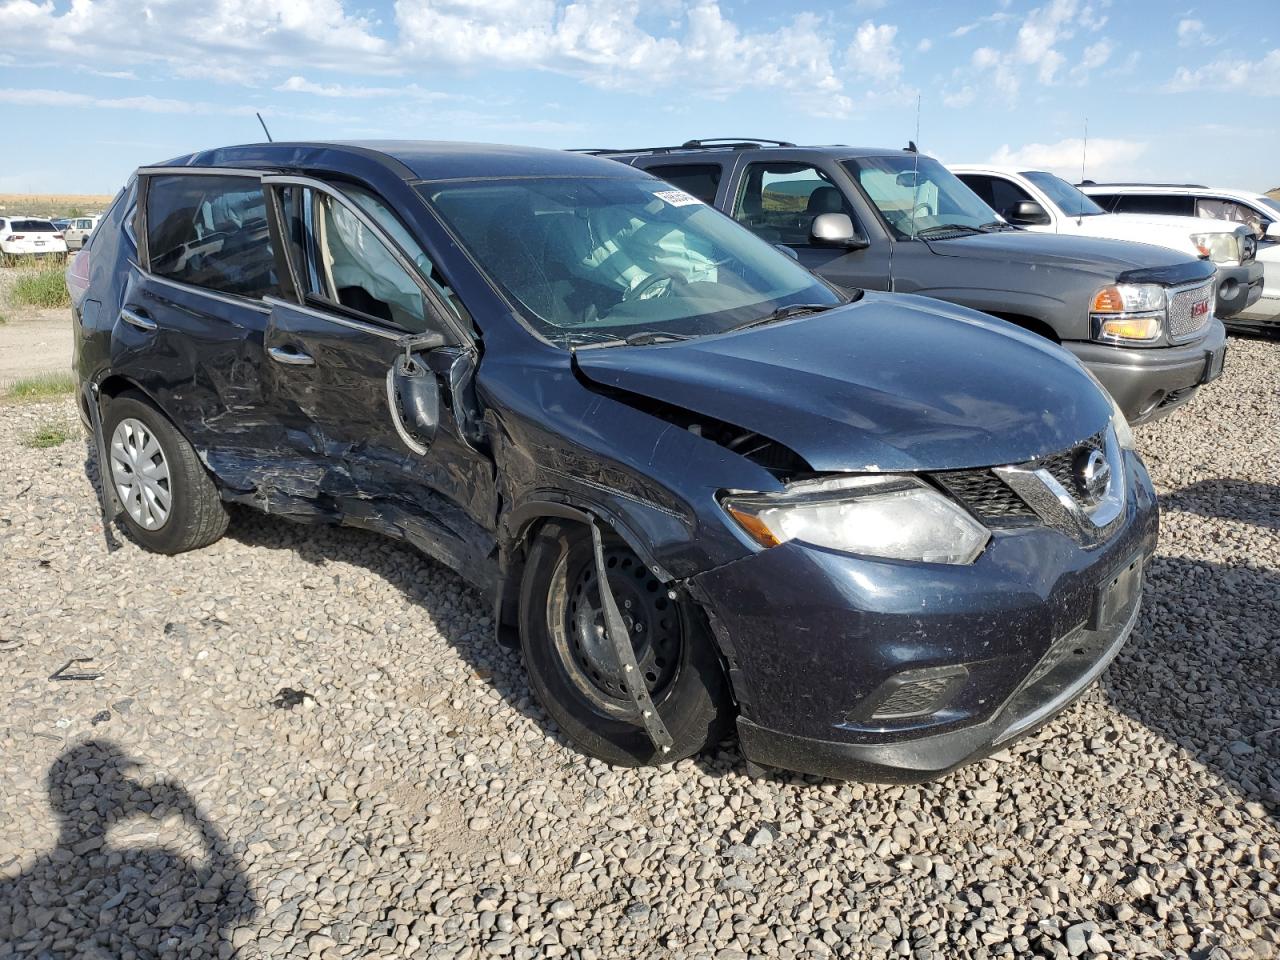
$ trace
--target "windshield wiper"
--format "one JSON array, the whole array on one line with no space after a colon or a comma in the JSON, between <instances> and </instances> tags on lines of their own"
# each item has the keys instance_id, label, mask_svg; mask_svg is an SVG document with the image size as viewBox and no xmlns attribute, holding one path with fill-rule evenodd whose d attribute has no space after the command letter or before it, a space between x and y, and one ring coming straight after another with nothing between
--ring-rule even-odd
<instances>
[{"instance_id":1,"label":"windshield wiper","mask_svg":"<svg viewBox=\"0 0 1280 960\"><path fill-rule=\"evenodd\" d=\"M832 309L832 308L841 304L792 304L777 308L767 315L732 328L734 330L741 330L756 327L806 313L817 313Z\"/></svg>"},{"instance_id":2,"label":"windshield wiper","mask_svg":"<svg viewBox=\"0 0 1280 960\"><path fill-rule=\"evenodd\" d=\"M1015 225L1011 224L1006 221L993 221L983 224L978 228L984 232L996 232L1017 229Z\"/></svg>"},{"instance_id":3,"label":"windshield wiper","mask_svg":"<svg viewBox=\"0 0 1280 960\"><path fill-rule=\"evenodd\" d=\"M971 233L979 233L983 232L980 228L969 225L959 224L940 224L917 231L916 236L922 238L932 234L948 234L963 231Z\"/></svg>"},{"instance_id":4,"label":"windshield wiper","mask_svg":"<svg viewBox=\"0 0 1280 960\"><path fill-rule=\"evenodd\" d=\"M682 341L692 339L694 335L659 331L640 331L623 338L610 336L603 339L577 344L575 349L591 349L621 346L633 346Z\"/></svg>"}]
</instances>

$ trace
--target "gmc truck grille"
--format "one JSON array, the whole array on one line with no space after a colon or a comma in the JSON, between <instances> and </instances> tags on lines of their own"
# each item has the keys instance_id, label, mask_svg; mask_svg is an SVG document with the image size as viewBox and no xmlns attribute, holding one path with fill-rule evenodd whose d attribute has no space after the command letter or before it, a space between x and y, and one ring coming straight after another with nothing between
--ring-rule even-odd
<instances>
[{"instance_id":1,"label":"gmc truck grille","mask_svg":"<svg viewBox=\"0 0 1280 960\"><path fill-rule=\"evenodd\" d=\"M1189 339L1206 327L1213 315L1211 300L1213 296L1213 284L1208 282L1198 286L1181 290L1171 295L1168 306L1168 328L1170 341L1180 341Z\"/></svg>"}]
</instances>

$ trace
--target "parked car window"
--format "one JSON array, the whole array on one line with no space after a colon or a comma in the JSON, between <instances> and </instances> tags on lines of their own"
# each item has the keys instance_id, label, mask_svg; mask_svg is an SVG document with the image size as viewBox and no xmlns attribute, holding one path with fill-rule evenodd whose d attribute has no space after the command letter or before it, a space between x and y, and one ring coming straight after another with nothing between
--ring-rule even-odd
<instances>
[{"instance_id":1,"label":"parked car window","mask_svg":"<svg viewBox=\"0 0 1280 960\"><path fill-rule=\"evenodd\" d=\"M51 221L31 219L16 219L11 221L9 229L19 232L30 233L36 233L45 232L50 233L57 232L57 229Z\"/></svg>"},{"instance_id":2,"label":"parked car window","mask_svg":"<svg viewBox=\"0 0 1280 960\"><path fill-rule=\"evenodd\" d=\"M792 245L808 245L813 220L821 213L843 213L855 219L853 213L841 191L827 174L811 165L799 163L761 162L748 165L733 212L734 218L768 242Z\"/></svg>"},{"instance_id":3,"label":"parked car window","mask_svg":"<svg viewBox=\"0 0 1280 960\"><path fill-rule=\"evenodd\" d=\"M1066 181L1050 173L1032 171L1021 174L1031 183L1046 194L1055 205L1067 216L1072 218L1101 215L1106 212L1094 200Z\"/></svg>"},{"instance_id":4,"label":"parked car window","mask_svg":"<svg viewBox=\"0 0 1280 960\"><path fill-rule=\"evenodd\" d=\"M644 331L686 336L721 332L793 303L838 304L837 294L794 261L753 236L693 197L654 181L627 179L530 178L522 180L428 184L419 188L492 280L523 308L529 321L551 341L564 345L614 339Z\"/></svg>"},{"instance_id":5,"label":"parked car window","mask_svg":"<svg viewBox=\"0 0 1280 960\"><path fill-rule=\"evenodd\" d=\"M883 217L898 239L911 239L931 231L941 235L947 228L979 228L996 222L995 212L953 174L932 158L897 155L843 161L846 166Z\"/></svg>"},{"instance_id":6,"label":"parked car window","mask_svg":"<svg viewBox=\"0 0 1280 960\"><path fill-rule=\"evenodd\" d=\"M677 164L645 167L647 172L666 181L708 204L714 204L722 174L722 167L718 164Z\"/></svg>"},{"instance_id":7,"label":"parked car window","mask_svg":"<svg viewBox=\"0 0 1280 960\"><path fill-rule=\"evenodd\" d=\"M1263 218L1257 211L1241 203L1227 199L1199 197L1196 201L1196 216L1200 218L1228 221L1247 225L1253 232L1257 238L1261 239L1265 232L1265 226Z\"/></svg>"},{"instance_id":8,"label":"parked car window","mask_svg":"<svg viewBox=\"0 0 1280 960\"><path fill-rule=\"evenodd\" d=\"M289 185L281 193L288 238L305 287L304 299L313 306L350 311L377 322L393 325L413 334L433 328L422 290L412 275L401 264L388 245L349 208L331 195L303 186ZM360 208L380 226L394 224L396 242L427 275L433 266L411 236L379 201L366 194ZM364 208L368 206L380 209L378 216Z\"/></svg>"},{"instance_id":9,"label":"parked car window","mask_svg":"<svg viewBox=\"0 0 1280 960\"><path fill-rule=\"evenodd\" d=\"M1015 183L1003 177L967 173L958 175L959 179L979 196L987 205L1007 218L1016 204L1020 202L1033 200L1030 194Z\"/></svg>"},{"instance_id":10,"label":"parked car window","mask_svg":"<svg viewBox=\"0 0 1280 960\"><path fill-rule=\"evenodd\" d=\"M1194 198L1185 195L1131 194L1118 195L1112 212L1119 213L1186 216L1194 216Z\"/></svg>"},{"instance_id":11,"label":"parked car window","mask_svg":"<svg viewBox=\"0 0 1280 960\"><path fill-rule=\"evenodd\" d=\"M254 177L179 175L152 175L148 186L146 202L147 242L151 271L159 276L226 294L257 298L277 292L275 265L268 229L265 202L260 182Z\"/></svg>"}]
</instances>

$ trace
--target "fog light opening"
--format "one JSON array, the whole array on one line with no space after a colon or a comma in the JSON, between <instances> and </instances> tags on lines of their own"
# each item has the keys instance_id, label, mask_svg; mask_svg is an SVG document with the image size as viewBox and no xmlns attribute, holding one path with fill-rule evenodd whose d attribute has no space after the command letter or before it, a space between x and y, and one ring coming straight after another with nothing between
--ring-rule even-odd
<instances>
[{"instance_id":1,"label":"fog light opening","mask_svg":"<svg viewBox=\"0 0 1280 960\"><path fill-rule=\"evenodd\" d=\"M968 671L962 664L944 667L904 671L885 680L848 718L851 722L872 722L879 723L923 717L935 714L949 703L967 679Z\"/></svg>"}]
</instances>

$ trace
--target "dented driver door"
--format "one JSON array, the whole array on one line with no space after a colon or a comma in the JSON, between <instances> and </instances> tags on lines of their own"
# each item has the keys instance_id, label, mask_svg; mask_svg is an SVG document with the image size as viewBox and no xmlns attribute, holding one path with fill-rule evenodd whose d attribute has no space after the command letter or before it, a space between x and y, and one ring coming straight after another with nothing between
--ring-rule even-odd
<instances>
[{"instance_id":1,"label":"dented driver door","mask_svg":"<svg viewBox=\"0 0 1280 960\"><path fill-rule=\"evenodd\" d=\"M385 218L393 216L370 194L355 201L322 182L300 177L265 177L280 230L293 296L271 299L264 344L266 376L290 448L299 460L299 484L322 510L332 508L346 522L400 535L476 580L482 578L485 557L491 552L496 499L493 464L483 443L470 385L476 357L471 343L461 335L423 269L425 257L402 225L384 229Z\"/></svg>"}]
</instances>

